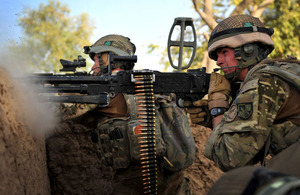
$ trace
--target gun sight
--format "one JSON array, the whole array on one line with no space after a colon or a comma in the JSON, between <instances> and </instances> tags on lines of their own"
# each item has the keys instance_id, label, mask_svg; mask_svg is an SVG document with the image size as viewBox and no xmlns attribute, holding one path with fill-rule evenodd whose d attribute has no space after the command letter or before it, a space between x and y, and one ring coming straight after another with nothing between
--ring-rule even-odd
<instances>
[{"instance_id":1,"label":"gun sight","mask_svg":"<svg viewBox=\"0 0 300 195\"><path fill-rule=\"evenodd\" d=\"M74 62L62 59L60 59L60 63L62 64L63 68L59 70L62 72L75 72L76 70L76 68L82 67L86 67L86 59L85 59L80 55L78 55L78 58L73 61Z\"/></svg>"}]
</instances>

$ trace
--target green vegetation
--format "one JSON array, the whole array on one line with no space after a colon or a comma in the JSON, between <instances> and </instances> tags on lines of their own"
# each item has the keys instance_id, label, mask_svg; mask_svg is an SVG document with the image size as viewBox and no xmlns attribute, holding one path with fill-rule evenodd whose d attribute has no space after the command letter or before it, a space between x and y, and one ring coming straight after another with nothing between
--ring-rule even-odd
<instances>
[{"instance_id":1,"label":"green vegetation","mask_svg":"<svg viewBox=\"0 0 300 195\"><path fill-rule=\"evenodd\" d=\"M272 51L271 58L283 58L289 56L287 55L292 55L300 59L300 0L276 0L270 9L266 10L266 13L262 17L265 21L267 26L270 26L274 28L274 34L272 37L275 44L275 49L273 53Z\"/></svg>"},{"instance_id":2,"label":"green vegetation","mask_svg":"<svg viewBox=\"0 0 300 195\"><path fill-rule=\"evenodd\" d=\"M90 37L94 28L92 21L89 18L87 14L82 14L76 17L69 16L70 10L66 5L62 5L59 1L49 0L48 5L40 4L38 9L36 10L28 8L24 9L22 16L19 19L19 24L22 28L25 35L21 38L20 43L13 42L10 46L10 50L17 55L21 55L26 56L27 62L26 64L30 64L32 69L41 71L52 72L58 72L61 67L59 63L59 59L63 58L68 60L72 59L76 59L78 54L82 54L83 50L83 46L88 45Z\"/></svg>"}]
</instances>

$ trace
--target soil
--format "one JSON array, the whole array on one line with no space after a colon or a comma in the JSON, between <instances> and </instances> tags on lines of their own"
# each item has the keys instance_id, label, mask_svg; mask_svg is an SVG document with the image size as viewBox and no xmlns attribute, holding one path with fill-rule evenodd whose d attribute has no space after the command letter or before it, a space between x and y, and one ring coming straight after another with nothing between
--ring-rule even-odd
<instances>
[{"instance_id":1,"label":"soil","mask_svg":"<svg viewBox=\"0 0 300 195\"><path fill-rule=\"evenodd\" d=\"M54 154L46 154L45 142L45 138L42 134L37 134L35 130L36 126L28 124L26 116L30 115L37 118L42 115L36 113L34 114L30 113L24 105L29 105L33 104L24 99L24 93L29 93L22 90L13 82L9 72L0 67L0 176L1 180L0 185L0 195L10 194L14 195L31 194L40 194L44 195L51 194L51 190L56 186L51 186L48 175L47 161L47 156ZM184 171L189 178L192 185L193 194L200 195L206 194L210 187L223 173L220 169L216 167L214 163L203 156L204 147L211 129L196 125L191 124L197 148L197 156L193 165ZM70 159L66 157L65 160L73 160L75 164L83 161L87 161L95 155L91 152L89 156L81 156L81 159ZM89 167L87 173L94 173L97 168ZM80 185L85 186L84 181L89 182L88 178L85 178ZM53 164L48 166L54 169ZM40 121L45 124L47 122L42 121ZM76 146L75 142L72 146ZM54 170L58 172L61 170Z\"/></svg>"},{"instance_id":2,"label":"soil","mask_svg":"<svg viewBox=\"0 0 300 195\"><path fill-rule=\"evenodd\" d=\"M0 194L3 195L13 194L11 195L24 194L40 194L45 195L50 194L50 186L47 171L45 145L44 138L40 135L35 135L30 127L27 123L25 117L28 113L23 110L23 100L24 94L19 92L21 91L13 82L9 72L0 67L0 179Z\"/></svg>"},{"instance_id":3,"label":"soil","mask_svg":"<svg viewBox=\"0 0 300 195\"><path fill-rule=\"evenodd\" d=\"M190 124L196 145L197 149L197 153L195 161L191 167L187 168L185 172L189 177L191 182L193 193L193 194L198 195L202 195L206 194L212 185L223 173L215 164L214 162L208 159L203 155L204 153L205 145L207 141L208 137L212 130L209 128L204 127L199 125L191 124Z\"/></svg>"}]
</instances>

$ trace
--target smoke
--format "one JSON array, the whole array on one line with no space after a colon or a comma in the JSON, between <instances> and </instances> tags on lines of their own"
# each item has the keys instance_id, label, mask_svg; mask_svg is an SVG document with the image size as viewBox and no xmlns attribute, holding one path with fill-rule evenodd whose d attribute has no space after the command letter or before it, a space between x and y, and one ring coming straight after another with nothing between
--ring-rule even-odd
<instances>
[{"instance_id":1,"label":"smoke","mask_svg":"<svg viewBox=\"0 0 300 195\"><path fill-rule=\"evenodd\" d=\"M33 133L41 135L45 135L50 134L58 122L58 117L55 111L55 104L42 102L39 98L37 93L36 86L32 83L31 83L26 79L26 75L31 72L32 73L33 71L27 68L29 63L28 59L26 56L30 55L27 51L15 53L5 50L1 47L0 52L0 69L4 69L1 74L11 74L4 77L4 78L0 76L0 81L8 83L10 78L13 80L13 88L4 89L11 93L15 95L11 96L2 96L2 98L6 98L5 100L1 100L0 103L5 102L13 108L10 109L16 109L16 113L18 114L18 120L23 120L25 124ZM2 80L6 77L6 81Z\"/></svg>"}]
</instances>

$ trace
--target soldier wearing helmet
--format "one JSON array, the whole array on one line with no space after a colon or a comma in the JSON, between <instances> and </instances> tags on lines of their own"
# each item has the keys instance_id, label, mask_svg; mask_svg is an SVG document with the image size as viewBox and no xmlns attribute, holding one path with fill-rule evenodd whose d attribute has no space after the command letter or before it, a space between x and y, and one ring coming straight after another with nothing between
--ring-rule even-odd
<instances>
[{"instance_id":1,"label":"soldier wearing helmet","mask_svg":"<svg viewBox=\"0 0 300 195\"><path fill-rule=\"evenodd\" d=\"M218 53L220 53L223 48L229 48L233 49L234 57L237 61L236 67L225 67L224 71L227 79L234 80L241 79L239 77L242 69L248 69L257 64L264 59L271 53L274 48L274 44L271 38L271 36L274 32L272 28L266 28L258 18L253 17L245 15L240 16L235 16L228 18L217 25L211 34L208 44L208 49L209 57L214 60L217 61L217 65L223 69L224 63L220 62L221 59L218 58Z\"/></svg>"},{"instance_id":2,"label":"soldier wearing helmet","mask_svg":"<svg viewBox=\"0 0 300 195\"><path fill-rule=\"evenodd\" d=\"M211 77L208 96L208 100L200 100L192 103L195 107L188 109L193 123L202 123L212 116L212 123L213 131L208 140L205 150L205 156L215 162L224 172L242 166L255 164L260 161L264 164L264 158L268 154L274 157L266 165L280 172L283 165L291 168L283 170L285 173L300 176L298 167L299 161L299 150L300 126L300 62L293 58L276 60L266 59L275 47L271 38L274 31L270 28L266 28L258 18L247 15L236 15L221 21L212 32L208 45L209 57L215 61L224 74L213 72ZM232 90L233 83L241 83L239 90ZM205 113L201 107L208 105L209 113Z\"/></svg>"},{"instance_id":3,"label":"soldier wearing helmet","mask_svg":"<svg viewBox=\"0 0 300 195\"><path fill-rule=\"evenodd\" d=\"M50 176L54 186L52 193L58 194L139 194L156 189L158 194L191 194L189 179L184 176L183 170L191 165L195 159L196 149L192 133L188 123L188 117L168 96L156 95L154 99L155 125L155 144L149 144L143 148L144 153L150 153L154 146L156 159L149 158L146 164L142 164L140 155L141 149L139 143L139 132L141 128L153 128L148 126L144 127L140 125L141 118L138 118L136 96L120 93L110 100L108 107L94 107L83 114L66 121L54 136L50 137L47 142L49 153L48 161ZM108 73L109 53L121 56L133 56L136 50L134 45L127 37L112 34L102 37L91 46L84 47L85 51L95 63L91 69L93 77ZM115 74L119 71L133 69L134 64L120 62L111 64L111 73ZM148 171L147 166L151 168L156 165L157 179L153 173ZM149 182L158 179L156 186ZM146 181L143 175L149 175Z\"/></svg>"},{"instance_id":4,"label":"soldier wearing helmet","mask_svg":"<svg viewBox=\"0 0 300 195\"><path fill-rule=\"evenodd\" d=\"M93 75L98 75L107 72L108 58L108 54L111 52L119 56L130 56L134 55L136 49L135 45L131 42L129 38L119 35L108 35L101 38L97 41L91 46L86 46L85 49L85 53L89 55L91 59L95 62L94 66L92 67ZM133 63L127 63L125 64L121 62L115 62L112 66L113 72L115 72L118 70L129 70L133 69L134 65Z\"/></svg>"}]
</instances>

